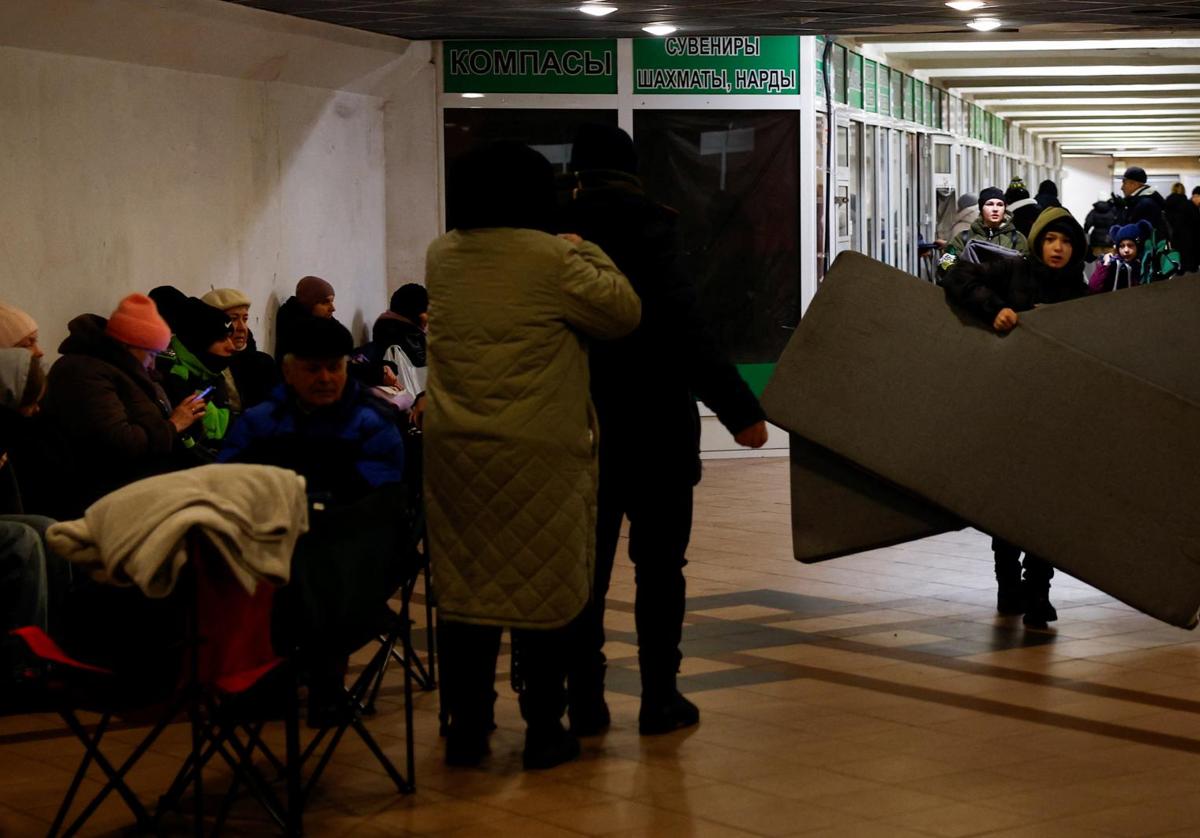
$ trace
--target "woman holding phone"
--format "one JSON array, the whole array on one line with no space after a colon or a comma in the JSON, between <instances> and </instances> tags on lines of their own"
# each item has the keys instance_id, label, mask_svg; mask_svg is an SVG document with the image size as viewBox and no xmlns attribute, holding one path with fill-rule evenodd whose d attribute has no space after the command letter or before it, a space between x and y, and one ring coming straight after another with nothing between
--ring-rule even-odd
<instances>
[{"instance_id":1,"label":"woman holding phone","mask_svg":"<svg viewBox=\"0 0 1200 838\"><path fill-rule=\"evenodd\" d=\"M178 405L191 398L196 405L198 422L181 435L187 464L212 463L228 430L231 416L225 380L223 373L235 352L231 320L225 312L195 298L189 298L171 313L175 332L171 340L169 353L158 358L158 368L163 380L163 386L172 405Z\"/></svg>"},{"instance_id":2,"label":"woman holding phone","mask_svg":"<svg viewBox=\"0 0 1200 838\"><path fill-rule=\"evenodd\" d=\"M153 301L145 295L133 294L126 297L108 319L91 314L79 315L68 324L69 335L58 348L61 356L51 368L41 413L53 453L46 472L55 475L56 491L37 512L62 520L79 517L87 506L105 494L134 481L179 467L178 452L184 434L206 413L205 404L191 393L173 407L152 373L156 356L167 348L171 338L170 329L160 316Z\"/></svg>"}]
</instances>

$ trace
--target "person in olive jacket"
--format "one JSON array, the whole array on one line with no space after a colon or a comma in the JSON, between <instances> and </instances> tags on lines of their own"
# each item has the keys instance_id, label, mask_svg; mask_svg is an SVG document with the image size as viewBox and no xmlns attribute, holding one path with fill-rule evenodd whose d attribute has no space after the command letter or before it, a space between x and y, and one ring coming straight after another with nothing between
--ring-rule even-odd
<instances>
[{"instance_id":1,"label":"person in olive jacket","mask_svg":"<svg viewBox=\"0 0 1200 838\"><path fill-rule=\"evenodd\" d=\"M51 369L41 415L57 445L57 465L63 491L56 499L58 508L45 513L61 520L79 517L90 504L108 492L142 478L175 469L180 435L205 415L205 401L189 396L172 409L162 388L151 375L157 353L166 350L172 334L150 298L139 293L126 296L108 319L90 314L80 315L68 323L69 335L58 348L61 355Z\"/></svg>"},{"instance_id":2,"label":"person in olive jacket","mask_svg":"<svg viewBox=\"0 0 1200 838\"><path fill-rule=\"evenodd\" d=\"M1027 239L1015 226L1012 218L1007 212L1007 204L1003 193L998 187L987 187L980 192L978 204L980 215L972 224L969 230L953 238L946 246L938 266L939 280L944 281L947 274L959 261L969 242L978 239L1016 251L1023 255L1027 254Z\"/></svg>"},{"instance_id":3,"label":"person in olive jacket","mask_svg":"<svg viewBox=\"0 0 1200 838\"><path fill-rule=\"evenodd\" d=\"M578 756L580 743L563 727L570 628L591 597L595 547L595 504L598 427L589 395L588 352L590 340L623 337L637 326L642 306L628 281L600 248L573 235L550 235L555 215L554 174L547 159L518 143L501 142L478 147L452 164L447 193L449 232L429 245L425 274L430 303L428 406L424 421L425 486L430 556L439 605L443 704L450 714L445 759L451 764L476 764L487 754L501 628L511 627L521 681L520 709L527 725L523 762L526 768L547 768Z\"/></svg>"},{"instance_id":4,"label":"person in olive jacket","mask_svg":"<svg viewBox=\"0 0 1200 838\"><path fill-rule=\"evenodd\" d=\"M691 532L693 489L700 479L698 398L710 407L739 444L757 449L767 442L765 414L753 393L721 351L699 313L695 286L677 265L676 212L648 197L637 174L638 160L631 138L615 125L583 125L574 140L570 174L560 178L561 226L600 246L629 279L642 301L642 321L629 337L595 344L590 351L591 391L600 422L600 480L598 494L596 572L592 599L584 614L568 680L570 722L577 735L595 735L608 726L611 718L605 701L604 610L622 519L630 519L629 553L637 574L635 610L642 689L639 729L643 735L664 733L697 723L698 708L679 693L676 685L685 602L685 555ZM647 434L647 421L652 417L656 432Z\"/></svg>"},{"instance_id":5,"label":"person in olive jacket","mask_svg":"<svg viewBox=\"0 0 1200 838\"><path fill-rule=\"evenodd\" d=\"M985 264L959 262L944 282L946 297L1001 334L1009 332L1019 324L1019 314L1040 305L1063 302L1084 296L1088 291L1081 274L1088 241L1080 224L1064 208L1050 208L1042 212L1031 231L1030 256L1026 259L1005 259ZM1023 581L1021 575L1021 548L997 538L993 542L998 589L997 608L1002 613L1024 613L1024 624L1041 628L1058 617L1049 599L1050 581L1055 570L1048 562L1034 555L1025 553Z\"/></svg>"}]
</instances>

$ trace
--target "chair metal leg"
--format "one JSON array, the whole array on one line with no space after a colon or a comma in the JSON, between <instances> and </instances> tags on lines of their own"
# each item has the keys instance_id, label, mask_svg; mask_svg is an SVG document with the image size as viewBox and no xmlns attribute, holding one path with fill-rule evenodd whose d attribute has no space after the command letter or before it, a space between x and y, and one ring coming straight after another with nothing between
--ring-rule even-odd
<instances>
[{"instance_id":1,"label":"chair metal leg","mask_svg":"<svg viewBox=\"0 0 1200 838\"><path fill-rule=\"evenodd\" d=\"M109 722L111 714L106 712L102 716L92 737L83 736L83 741L85 753L78 767L66 794L63 799L52 825L49 834L50 838L55 838L61 828L66 815L90 766L101 738ZM74 715L70 710L64 710L59 713L78 736L77 728L82 729Z\"/></svg>"}]
</instances>

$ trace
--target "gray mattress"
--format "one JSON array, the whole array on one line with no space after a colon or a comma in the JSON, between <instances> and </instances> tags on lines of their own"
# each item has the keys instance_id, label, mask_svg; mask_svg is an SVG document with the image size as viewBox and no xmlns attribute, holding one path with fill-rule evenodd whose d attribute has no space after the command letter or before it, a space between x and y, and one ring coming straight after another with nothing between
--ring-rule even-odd
<instances>
[{"instance_id":1,"label":"gray mattress","mask_svg":"<svg viewBox=\"0 0 1200 838\"><path fill-rule=\"evenodd\" d=\"M799 560L820 560L928 535L967 524L1019 544L1061 569L1153 616L1179 626L1194 627L1200 607L1200 276L1049 306L1023 314L1015 331L1001 337L948 305L940 289L859 254L845 253L835 263L788 346L762 399L771 420L793 434L791 474L795 555Z\"/></svg>"}]
</instances>

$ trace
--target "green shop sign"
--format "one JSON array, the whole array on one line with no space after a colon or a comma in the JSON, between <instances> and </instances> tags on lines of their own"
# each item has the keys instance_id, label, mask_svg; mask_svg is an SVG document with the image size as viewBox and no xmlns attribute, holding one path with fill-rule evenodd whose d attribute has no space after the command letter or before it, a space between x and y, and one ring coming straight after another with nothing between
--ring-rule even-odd
<instances>
[{"instance_id":1,"label":"green shop sign","mask_svg":"<svg viewBox=\"0 0 1200 838\"><path fill-rule=\"evenodd\" d=\"M443 47L444 91L451 93L549 93L612 94L617 93L616 40L509 41L449 41Z\"/></svg>"},{"instance_id":2,"label":"green shop sign","mask_svg":"<svg viewBox=\"0 0 1200 838\"><path fill-rule=\"evenodd\" d=\"M857 53L849 52L847 56L847 104L853 107L862 109L863 105L863 57Z\"/></svg>"},{"instance_id":3,"label":"green shop sign","mask_svg":"<svg viewBox=\"0 0 1200 838\"><path fill-rule=\"evenodd\" d=\"M797 36L696 36L633 40L634 92L645 94L798 94L799 41Z\"/></svg>"},{"instance_id":4,"label":"green shop sign","mask_svg":"<svg viewBox=\"0 0 1200 838\"><path fill-rule=\"evenodd\" d=\"M874 113L878 111L877 84L877 62L865 59L863 73L863 86L864 108L868 113Z\"/></svg>"}]
</instances>

